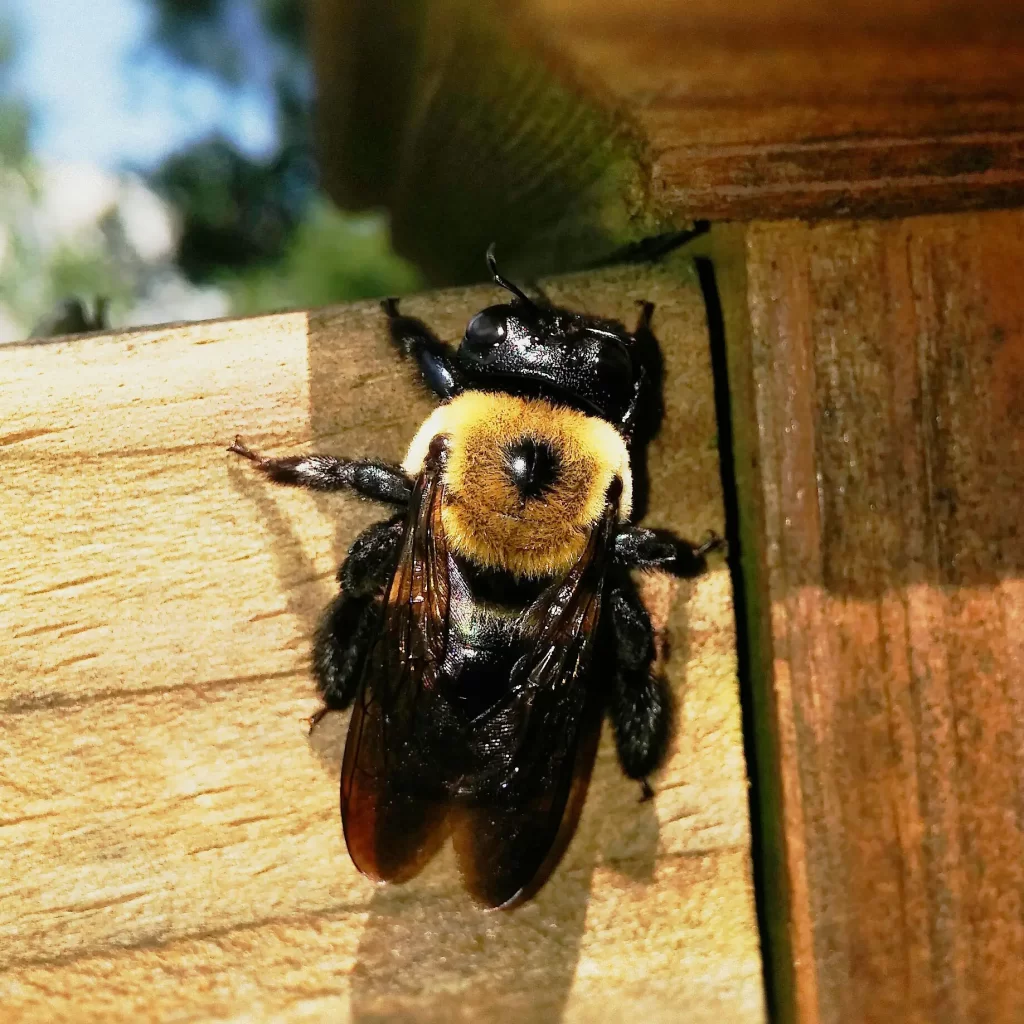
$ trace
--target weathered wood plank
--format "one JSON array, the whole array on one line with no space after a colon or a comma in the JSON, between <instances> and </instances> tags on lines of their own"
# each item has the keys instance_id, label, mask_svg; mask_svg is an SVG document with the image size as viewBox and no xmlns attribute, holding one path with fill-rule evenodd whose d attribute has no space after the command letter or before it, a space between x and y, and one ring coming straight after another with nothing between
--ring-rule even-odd
<instances>
[{"instance_id":1,"label":"weathered wood plank","mask_svg":"<svg viewBox=\"0 0 1024 1024\"><path fill-rule=\"evenodd\" d=\"M1019 205L1024 201L1024 24L1013 0L979 4L962 0L820 3L804 0L759 5L746 0L643 0L520 0L515 4L445 0L419 4L317 0L311 5L315 65L320 86L319 139L327 188L341 202L388 207L398 243L442 282L476 280L483 274L473 255L496 239L505 257L536 273L589 265L618 247L696 219L759 219L890 216Z\"/></svg>"},{"instance_id":2,"label":"weathered wood plank","mask_svg":"<svg viewBox=\"0 0 1024 1024\"><path fill-rule=\"evenodd\" d=\"M683 217L736 220L793 217L883 216L1015 204L1024 196L1024 29L1015 3L917 3L902 0L882 6L862 0L826 6L803 0L763 5L744 0L679 4L665 0L645 0L644 4L531 0L526 6L542 27L541 36L587 81L598 81L640 130L650 168L650 201Z\"/></svg>"},{"instance_id":3,"label":"weathered wood plank","mask_svg":"<svg viewBox=\"0 0 1024 1024\"><path fill-rule=\"evenodd\" d=\"M782 873L766 884L787 890L775 909L788 914L776 968L783 972L784 1019L815 1022L1018 1020L1024 1001L1024 912L1024 830L1020 815L1024 785L1022 616L1024 553L1019 525L1024 443L1024 305L1016 278L1024 253L1024 215L1008 213L851 224L767 224L721 232L723 288L731 347L737 466L744 517L744 572L756 592L750 608L762 728L775 750L762 764L772 813L782 824Z\"/></svg>"},{"instance_id":4,"label":"weathered wood plank","mask_svg":"<svg viewBox=\"0 0 1024 1024\"><path fill-rule=\"evenodd\" d=\"M369 305L0 349L0 446L5 482L0 504L7 542L0 549L0 707L0 996L5 1020L274 1019L302 1018L585 1021L642 1015L656 1022L763 1020L729 576L722 566L690 587L654 581L650 598L672 648L669 670L679 701L679 736L654 802L641 805L603 743L581 828L562 866L536 901L512 914L484 915L467 901L445 856L406 887L376 889L355 873L343 849L337 813L337 780L345 716L330 716L308 741L300 720L315 706L305 653L317 614L333 590L333 570L355 533L378 514L365 503L270 488L222 450L236 432L278 453L310 447L397 458L431 403L388 349L380 311ZM699 290L687 263L652 270L621 270L551 282L554 298L632 320L639 297L655 300L669 383L667 428L652 452L652 520L694 537L723 523L706 329ZM409 299L407 307L453 338L494 292L481 289Z\"/></svg>"}]
</instances>

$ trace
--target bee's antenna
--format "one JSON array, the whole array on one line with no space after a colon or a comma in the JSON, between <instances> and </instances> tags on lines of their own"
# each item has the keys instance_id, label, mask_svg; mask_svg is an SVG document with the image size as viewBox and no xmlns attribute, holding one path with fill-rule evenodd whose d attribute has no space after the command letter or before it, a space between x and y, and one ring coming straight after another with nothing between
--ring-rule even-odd
<instances>
[{"instance_id":1,"label":"bee's antenna","mask_svg":"<svg viewBox=\"0 0 1024 1024\"><path fill-rule=\"evenodd\" d=\"M495 246L493 242L488 248L486 254L486 262L495 284L513 294L523 302L531 307L536 305L520 288L502 276L498 270L495 254Z\"/></svg>"}]
</instances>

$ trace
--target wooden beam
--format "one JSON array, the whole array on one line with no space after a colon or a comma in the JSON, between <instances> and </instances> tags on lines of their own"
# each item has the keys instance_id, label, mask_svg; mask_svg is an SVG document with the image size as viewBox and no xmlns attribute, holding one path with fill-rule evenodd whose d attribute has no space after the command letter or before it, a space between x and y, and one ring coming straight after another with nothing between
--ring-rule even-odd
<instances>
[{"instance_id":1,"label":"wooden beam","mask_svg":"<svg viewBox=\"0 0 1024 1024\"><path fill-rule=\"evenodd\" d=\"M487 279L480 254L494 241L507 268L536 274L583 267L632 239L670 226L646 209L637 147L612 111L585 100L570 78L549 66L538 51L520 10L463 0L428 2L343 3L338 0L317 0L310 6L311 46L318 83L318 148L325 189L342 207L386 206L391 217L395 245L437 283L451 284Z\"/></svg>"},{"instance_id":2,"label":"wooden beam","mask_svg":"<svg viewBox=\"0 0 1024 1024\"><path fill-rule=\"evenodd\" d=\"M0 621L4 727L0 735L0 1003L8 1020L268 1019L400 1017L421 1021L646 1019L655 1022L762 1021L764 1012L750 867L748 815L729 575L722 566L689 587L655 580L648 596L671 652L666 666L679 703L679 733L653 802L641 805L603 742L583 821L564 862L536 900L514 913L484 914L467 900L446 856L405 887L376 889L355 872L344 851L336 806L345 716L333 715L307 740L301 719L316 706L306 660L310 634L334 587L335 567L357 531L380 514L364 503L273 488L223 450L235 434L280 454L313 448L397 458L432 404L390 352L379 308L363 304L337 309L0 348L4 544L0 546ZM652 299L667 366L667 428L651 454L653 493L649 520L695 537L723 525L711 375L701 294L689 263L680 260L657 269L621 269L549 282L553 299L632 321L637 299ZM457 339L471 313L496 298L489 288L410 298L406 307Z\"/></svg>"},{"instance_id":3,"label":"wooden beam","mask_svg":"<svg viewBox=\"0 0 1024 1024\"><path fill-rule=\"evenodd\" d=\"M1024 1003L1024 866L1022 709L1024 705L1024 547L1019 522L1024 479L1024 310L1017 272L1024 259L1024 215L1020 212L849 224L761 224L718 231L715 248L728 342L744 573L763 794L770 837L765 885L781 1020L813 1024L979 1020L1012 1024Z\"/></svg>"},{"instance_id":4,"label":"wooden beam","mask_svg":"<svg viewBox=\"0 0 1024 1024\"><path fill-rule=\"evenodd\" d=\"M320 91L318 132L326 188L343 205L387 206L398 245L442 283L482 279L477 253L494 240L507 261L534 274L587 266L630 243L701 220L879 217L1018 205L1024 202L1024 24L1014 0L978 4L967 0L894 0L883 5L857 0L824 6L811 0L756 5L747 0L573 0L475 0L372 1L314 0L310 9L313 51Z\"/></svg>"}]
</instances>

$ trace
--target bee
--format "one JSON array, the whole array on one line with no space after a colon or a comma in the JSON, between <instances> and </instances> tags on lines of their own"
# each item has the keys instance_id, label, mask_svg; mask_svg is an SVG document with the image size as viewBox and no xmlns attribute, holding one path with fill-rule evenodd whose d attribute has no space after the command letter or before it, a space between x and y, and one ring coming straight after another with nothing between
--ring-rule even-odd
<instances>
[{"instance_id":1,"label":"bee","mask_svg":"<svg viewBox=\"0 0 1024 1024\"><path fill-rule=\"evenodd\" d=\"M402 315L394 299L382 303L396 348L416 361L423 380L442 401L420 426L400 467L375 459L347 460L319 454L267 459L237 439L229 450L248 459L272 481L323 492L351 490L397 511L357 536L338 572L340 593L327 608L315 636L312 661L323 706L310 725L329 710L352 708L341 773L341 816L348 849L356 868L375 881L405 882L416 874L450 835L467 890L487 908L511 907L533 895L548 878L576 828L603 718L611 720L621 768L651 796L647 778L665 758L673 711L665 682L651 671L654 649L652 626L629 570L662 570L687 578L706 570L705 554L722 542L713 534L700 546L634 524L631 448L638 415L655 400L636 338L621 323L535 301L499 273L491 247L486 259L495 284L511 293L510 302L485 308L471 319L456 350L445 344L421 321ZM640 327L654 308L645 303Z\"/></svg>"}]
</instances>

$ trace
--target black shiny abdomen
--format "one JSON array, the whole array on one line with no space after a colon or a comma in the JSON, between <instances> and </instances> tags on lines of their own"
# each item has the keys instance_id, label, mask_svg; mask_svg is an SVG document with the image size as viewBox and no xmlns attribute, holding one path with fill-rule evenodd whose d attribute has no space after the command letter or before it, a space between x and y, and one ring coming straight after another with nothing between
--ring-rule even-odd
<instances>
[{"instance_id":1,"label":"black shiny abdomen","mask_svg":"<svg viewBox=\"0 0 1024 1024\"><path fill-rule=\"evenodd\" d=\"M508 695L515 665L529 650L528 644L535 632L533 605L550 581L544 580L521 580L501 571L480 569L453 557L450 564L450 634L444 673L448 700L469 722L487 712Z\"/></svg>"}]
</instances>

